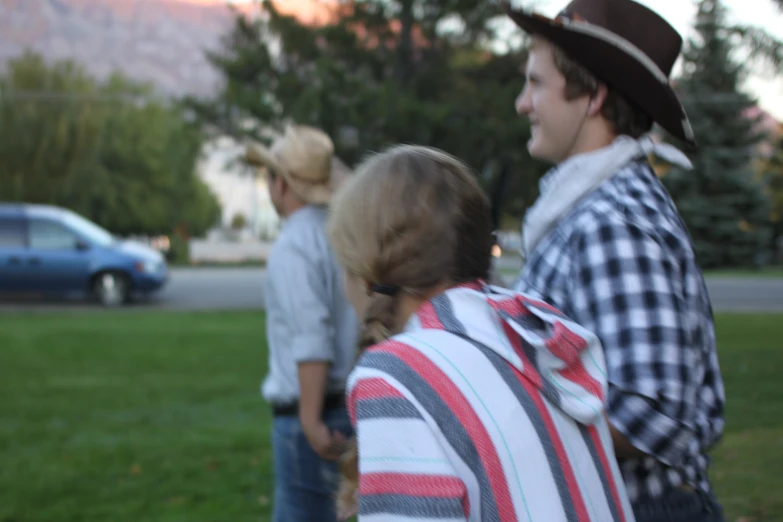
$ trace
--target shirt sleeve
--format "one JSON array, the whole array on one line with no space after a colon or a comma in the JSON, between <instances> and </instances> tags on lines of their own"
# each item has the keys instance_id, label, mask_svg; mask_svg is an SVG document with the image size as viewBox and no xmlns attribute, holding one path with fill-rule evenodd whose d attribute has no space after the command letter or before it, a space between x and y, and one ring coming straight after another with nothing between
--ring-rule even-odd
<instances>
[{"instance_id":1,"label":"shirt sleeve","mask_svg":"<svg viewBox=\"0 0 783 522\"><path fill-rule=\"evenodd\" d=\"M437 520L455 522L468 520L469 506L467 488L456 472L431 428L414 404L406 398L404 393L389 380L377 374L367 374L358 367L349 381L348 406L357 436L359 460L359 521L400 522Z\"/></svg>"},{"instance_id":2,"label":"shirt sleeve","mask_svg":"<svg viewBox=\"0 0 783 522\"><path fill-rule=\"evenodd\" d=\"M692 335L688 328L689 314L679 266L663 240L631 223L609 216L601 218L582 230L572 245L574 251L570 291L573 319L597 334L603 346L607 364L609 381L608 411L613 425L637 448L668 465L680 464L697 434L693 422L688 418L692 401L693 361L697 361L699 348L691 339Z\"/></svg>"},{"instance_id":3,"label":"shirt sleeve","mask_svg":"<svg viewBox=\"0 0 783 522\"><path fill-rule=\"evenodd\" d=\"M295 362L315 361L330 362L334 359L334 331L330 310L330 301L322 268L317 261L308 257L306 253L292 245L287 244L276 259L274 265L270 265L268 273L269 280L280 314L287 318L290 335L288 343Z\"/></svg>"}]
</instances>

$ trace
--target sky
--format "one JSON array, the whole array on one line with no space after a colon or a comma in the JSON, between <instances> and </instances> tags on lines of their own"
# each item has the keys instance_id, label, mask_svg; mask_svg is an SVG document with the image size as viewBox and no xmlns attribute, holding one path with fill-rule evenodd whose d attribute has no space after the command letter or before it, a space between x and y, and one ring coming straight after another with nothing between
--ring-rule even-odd
<instances>
[{"instance_id":1,"label":"sky","mask_svg":"<svg viewBox=\"0 0 783 522\"><path fill-rule=\"evenodd\" d=\"M783 41L783 13L779 11L772 0L723 0L729 12L729 21L747 25L753 25L761 27ZM757 98L759 105L779 121L783 122L783 74L776 77L771 75L753 74L744 87L749 94ZM636 0L655 11L668 21L686 39L692 35L692 25L696 11L696 3L692 0ZM534 5L536 10L547 16L554 16L567 4L569 0L512 0L513 5ZM241 3L248 2L253 0L229 0L230 2ZM679 61L675 66L675 75L679 67Z\"/></svg>"}]
</instances>

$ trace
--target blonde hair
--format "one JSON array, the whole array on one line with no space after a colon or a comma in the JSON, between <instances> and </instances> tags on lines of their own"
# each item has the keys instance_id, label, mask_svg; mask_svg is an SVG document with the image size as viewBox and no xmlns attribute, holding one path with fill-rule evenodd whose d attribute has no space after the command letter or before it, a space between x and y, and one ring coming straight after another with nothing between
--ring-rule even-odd
<instances>
[{"instance_id":1,"label":"blonde hair","mask_svg":"<svg viewBox=\"0 0 783 522\"><path fill-rule=\"evenodd\" d=\"M406 293L420 295L443 283L455 284L489 278L493 240L491 212L488 199L467 167L457 159L439 150L422 146L398 145L365 160L334 196L331 206L328 233L337 258L348 273L372 284L386 287L393 296L375 292L360 325L359 352L399 332L402 326L398 311L399 296ZM355 502L358 479L358 456L355 439L342 459L343 480L337 504L342 511Z\"/></svg>"}]
</instances>

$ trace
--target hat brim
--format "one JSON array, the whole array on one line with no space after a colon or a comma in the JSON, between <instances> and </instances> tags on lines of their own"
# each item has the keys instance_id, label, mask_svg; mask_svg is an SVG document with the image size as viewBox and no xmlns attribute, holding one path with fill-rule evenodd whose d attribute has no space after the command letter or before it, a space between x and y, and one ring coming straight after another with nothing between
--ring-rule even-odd
<instances>
[{"instance_id":1,"label":"hat brim","mask_svg":"<svg viewBox=\"0 0 783 522\"><path fill-rule=\"evenodd\" d=\"M245 153L245 161L248 163L258 167L271 169L275 174L283 177L296 195L305 202L310 204L319 205L327 204L331 199L333 192L331 186L324 184L310 184L303 181L292 176L289 170L284 167L275 157L269 148L261 144L253 142L247 145Z\"/></svg>"},{"instance_id":2,"label":"hat brim","mask_svg":"<svg viewBox=\"0 0 783 522\"><path fill-rule=\"evenodd\" d=\"M335 155L332 160L330 182L330 187L333 193L337 191L341 186L353 173L351 169L337 156Z\"/></svg>"},{"instance_id":3,"label":"hat brim","mask_svg":"<svg viewBox=\"0 0 783 522\"><path fill-rule=\"evenodd\" d=\"M659 69L643 62L644 56L628 42L617 37L612 38L610 33L585 22L571 21L567 23L524 10L515 10L504 2L506 13L524 31L541 37L555 44L574 60L582 65L600 80L620 92L654 121L671 134L694 148L696 143L690 123L681 102L668 80Z\"/></svg>"}]
</instances>

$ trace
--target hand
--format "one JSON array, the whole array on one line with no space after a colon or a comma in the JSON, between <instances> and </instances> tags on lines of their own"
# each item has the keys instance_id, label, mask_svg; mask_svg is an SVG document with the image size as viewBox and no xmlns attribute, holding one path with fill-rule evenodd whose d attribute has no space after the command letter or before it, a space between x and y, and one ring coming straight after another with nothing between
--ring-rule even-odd
<instances>
[{"instance_id":1,"label":"hand","mask_svg":"<svg viewBox=\"0 0 783 522\"><path fill-rule=\"evenodd\" d=\"M330 432L329 428L321 421L314 423L303 423L302 427L304 434L312 448L321 458L328 460L338 460L347 447L347 439L341 432L337 431Z\"/></svg>"},{"instance_id":2,"label":"hand","mask_svg":"<svg viewBox=\"0 0 783 522\"><path fill-rule=\"evenodd\" d=\"M358 496L358 488L353 491L350 499L338 499L337 506L338 507L337 514L338 520L343 521L358 515L358 505L359 501Z\"/></svg>"}]
</instances>

